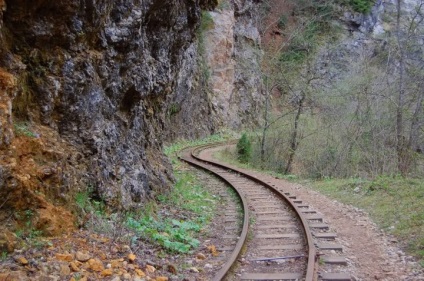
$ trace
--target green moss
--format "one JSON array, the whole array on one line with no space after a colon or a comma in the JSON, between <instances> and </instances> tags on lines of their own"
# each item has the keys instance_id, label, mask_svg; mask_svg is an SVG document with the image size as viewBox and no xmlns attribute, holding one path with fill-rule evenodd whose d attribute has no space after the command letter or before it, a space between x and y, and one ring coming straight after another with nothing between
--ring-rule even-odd
<instances>
[{"instance_id":1,"label":"green moss","mask_svg":"<svg viewBox=\"0 0 424 281\"><path fill-rule=\"evenodd\" d=\"M176 114L181 111L181 106L176 103L172 103L169 108L168 111L168 115L171 116Z\"/></svg>"},{"instance_id":2,"label":"green moss","mask_svg":"<svg viewBox=\"0 0 424 281\"><path fill-rule=\"evenodd\" d=\"M218 6L215 8L218 10L229 10L231 7L231 3L227 0L218 0Z\"/></svg>"},{"instance_id":3,"label":"green moss","mask_svg":"<svg viewBox=\"0 0 424 281\"><path fill-rule=\"evenodd\" d=\"M213 18L212 17L210 13L211 12L206 11L202 11L200 28L200 31L206 31L213 28L214 24Z\"/></svg>"}]
</instances>

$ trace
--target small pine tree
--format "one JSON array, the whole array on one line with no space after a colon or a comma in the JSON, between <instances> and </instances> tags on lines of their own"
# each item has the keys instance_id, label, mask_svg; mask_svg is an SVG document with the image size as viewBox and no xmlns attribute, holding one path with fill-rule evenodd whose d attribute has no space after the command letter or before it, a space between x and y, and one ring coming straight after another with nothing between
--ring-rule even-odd
<instances>
[{"instance_id":1,"label":"small pine tree","mask_svg":"<svg viewBox=\"0 0 424 281\"><path fill-rule=\"evenodd\" d=\"M248 163L250 159L251 153L251 143L246 134L244 133L239 140L237 144L237 148L238 160L242 163Z\"/></svg>"}]
</instances>

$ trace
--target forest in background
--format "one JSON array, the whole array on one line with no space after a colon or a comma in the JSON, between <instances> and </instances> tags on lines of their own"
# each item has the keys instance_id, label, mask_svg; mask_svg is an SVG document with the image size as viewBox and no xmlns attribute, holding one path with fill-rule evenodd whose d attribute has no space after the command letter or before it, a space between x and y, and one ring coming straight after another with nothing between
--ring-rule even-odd
<instances>
[{"instance_id":1,"label":"forest in background","mask_svg":"<svg viewBox=\"0 0 424 281\"><path fill-rule=\"evenodd\" d=\"M423 101L424 95L424 58L423 53L424 1L417 1L414 7L406 7L402 1L386 4L383 11L371 10L374 1L289 1L265 1L262 13L262 34L265 53L263 61L263 90L267 98L264 114L265 121L260 131L250 138L253 143L251 161L252 165L286 174L296 174L314 178L341 177L355 177L374 178L381 175L397 175L419 177L424 176L424 157L423 153L424 125ZM375 25L383 26L385 32L362 31L358 21L359 13L375 13L378 19ZM351 10L350 17L346 10Z\"/></svg>"}]
</instances>

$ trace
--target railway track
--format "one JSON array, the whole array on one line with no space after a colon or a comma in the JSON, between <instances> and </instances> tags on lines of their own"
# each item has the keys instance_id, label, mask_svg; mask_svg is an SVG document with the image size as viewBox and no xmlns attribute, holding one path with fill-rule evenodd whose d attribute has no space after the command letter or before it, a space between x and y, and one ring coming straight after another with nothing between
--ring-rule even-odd
<instances>
[{"instance_id":1,"label":"railway track","mask_svg":"<svg viewBox=\"0 0 424 281\"><path fill-rule=\"evenodd\" d=\"M221 254L223 262L219 271L215 273L213 280L314 280L343 281L352 280L348 274L337 272L328 272L328 266L334 265L337 269L347 262L340 254L335 256L325 255L323 259L319 256L329 250L333 252L342 250L339 245L328 242L336 238L336 233L328 232L329 226L323 223L323 218L294 195L287 193L263 179L257 174L218 162L211 157L213 151L218 146L214 144L185 149L179 155L180 159L198 168L209 171L230 185L236 192L240 203L227 204L225 219L225 232L222 236L222 247L218 249ZM319 264L325 264L327 272L323 273L319 271Z\"/></svg>"}]
</instances>

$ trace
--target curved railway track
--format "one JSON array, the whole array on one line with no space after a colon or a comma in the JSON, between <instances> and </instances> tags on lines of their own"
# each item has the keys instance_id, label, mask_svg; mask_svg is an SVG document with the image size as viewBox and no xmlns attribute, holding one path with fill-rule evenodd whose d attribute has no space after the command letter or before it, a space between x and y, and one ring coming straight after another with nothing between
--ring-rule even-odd
<instances>
[{"instance_id":1,"label":"curved railway track","mask_svg":"<svg viewBox=\"0 0 424 281\"><path fill-rule=\"evenodd\" d=\"M319 256L317 252L317 239L332 240L336 234L326 232L327 226L322 223L322 218L295 197L281 190L257 176L243 170L220 163L210 157L210 153L205 153L210 149L218 145L214 144L185 149L180 153L179 158L193 166L209 171L230 185L236 192L240 200L239 208L236 204L228 204L225 219L225 232L222 237L224 246L219 249L223 256L224 260L219 271L215 275L213 280L327 280L340 281L351 280L349 275L341 273L332 273L318 274ZM340 257L334 257L326 262L339 265L344 263ZM317 230L313 233L311 229Z\"/></svg>"}]
</instances>

